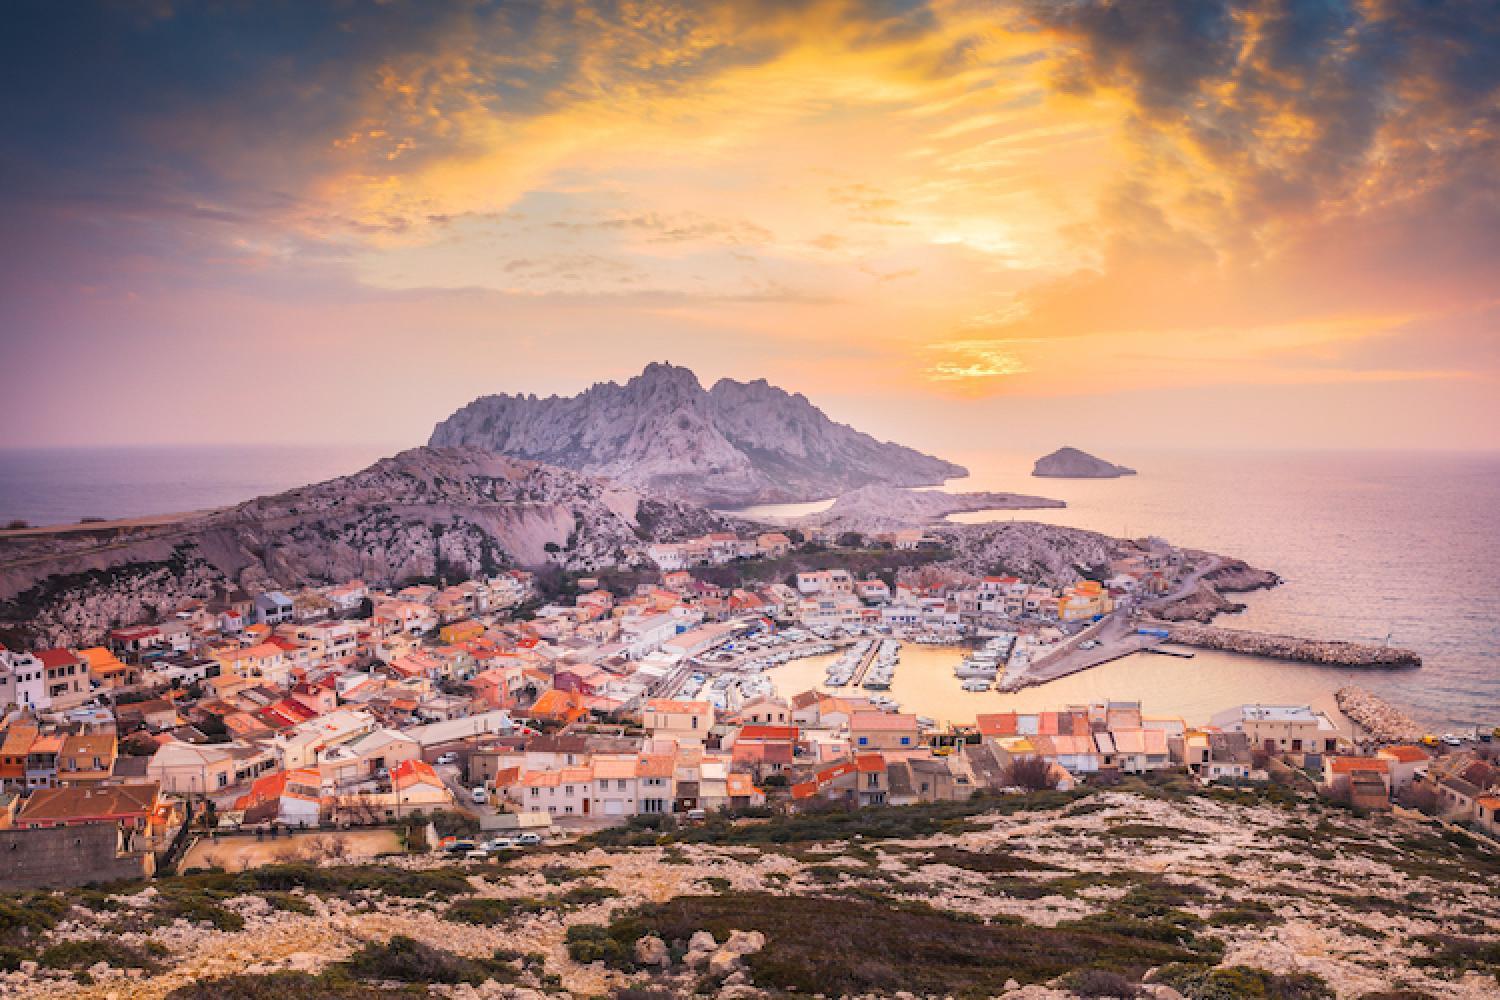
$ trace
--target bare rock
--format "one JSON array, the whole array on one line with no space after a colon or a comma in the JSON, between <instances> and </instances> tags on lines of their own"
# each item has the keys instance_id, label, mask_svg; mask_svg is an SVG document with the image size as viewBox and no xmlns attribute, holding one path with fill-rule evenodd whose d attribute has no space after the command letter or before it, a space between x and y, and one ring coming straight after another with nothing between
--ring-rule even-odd
<instances>
[{"instance_id":1,"label":"bare rock","mask_svg":"<svg viewBox=\"0 0 1500 1000\"><path fill-rule=\"evenodd\" d=\"M659 937L652 935L648 935L637 940L634 949L637 962L643 965L654 966L666 966L670 961L670 956L665 942Z\"/></svg>"}]
</instances>

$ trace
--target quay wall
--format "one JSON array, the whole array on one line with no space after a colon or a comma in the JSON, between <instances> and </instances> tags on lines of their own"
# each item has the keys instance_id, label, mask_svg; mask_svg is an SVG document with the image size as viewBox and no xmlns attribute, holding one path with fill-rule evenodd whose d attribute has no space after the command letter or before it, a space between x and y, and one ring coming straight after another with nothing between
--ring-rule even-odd
<instances>
[{"instance_id":1,"label":"quay wall","mask_svg":"<svg viewBox=\"0 0 1500 1000\"><path fill-rule=\"evenodd\" d=\"M1192 647L1332 666L1357 667L1392 667L1419 666L1422 661L1420 655L1411 650L1386 646L1379 646L1336 640L1320 640L1191 624L1162 622L1159 626L1169 632L1171 642Z\"/></svg>"}]
</instances>

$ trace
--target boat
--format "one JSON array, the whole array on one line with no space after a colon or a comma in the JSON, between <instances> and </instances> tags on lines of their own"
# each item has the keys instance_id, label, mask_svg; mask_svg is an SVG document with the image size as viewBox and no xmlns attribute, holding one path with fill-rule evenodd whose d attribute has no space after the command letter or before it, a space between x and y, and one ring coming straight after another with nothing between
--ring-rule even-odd
<instances>
[{"instance_id":1,"label":"boat","mask_svg":"<svg viewBox=\"0 0 1500 1000\"><path fill-rule=\"evenodd\" d=\"M964 681L961 686L963 690L973 692L986 691L990 689L992 681L974 677Z\"/></svg>"}]
</instances>

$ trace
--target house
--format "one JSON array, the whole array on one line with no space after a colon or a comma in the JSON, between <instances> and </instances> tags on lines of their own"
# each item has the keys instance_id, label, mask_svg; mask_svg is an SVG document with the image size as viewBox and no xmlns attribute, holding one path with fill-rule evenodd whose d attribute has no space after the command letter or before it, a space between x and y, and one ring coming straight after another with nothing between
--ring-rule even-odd
<instances>
[{"instance_id":1,"label":"house","mask_svg":"<svg viewBox=\"0 0 1500 1000\"><path fill-rule=\"evenodd\" d=\"M714 724L715 712L711 703L704 701L685 702L666 699L650 699L646 703L643 713L643 725L653 737L667 737L685 744L701 744Z\"/></svg>"},{"instance_id":2,"label":"house","mask_svg":"<svg viewBox=\"0 0 1500 1000\"><path fill-rule=\"evenodd\" d=\"M40 736L37 724L18 718L8 726L0 743L0 790L17 791L27 787L27 762L30 749Z\"/></svg>"},{"instance_id":3,"label":"house","mask_svg":"<svg viewBox=\"0 0 1500 1000\"><path fill-rule=\"evenodd\" d=\"M1328 756L1323 759L1324 766L1322 786L1327 793L1346 797L1351 805L1361 808L1375 809L1388 808L1391 791L1389 761L1376 757Z\"/></svg>"},{"instance_id":4,"label":"house","mask_svg":"<svg viewBox=\"0 0 1500 1000\"><path fill-rule=\"evenodd\" d=\"M1215 715L1212 720L1214 726L1225 731L1237 731L1246 733L1253 748L1273 753L1334 753L1338 750L1339 734L1337 728L1326 715L1307 706L1283 706L1243 705Z\"/></svg>"},{"instance_id":5,"label":"house","mask_svg":"<svg viewBox=\"0 0 1500 1000\"><path fill-rule=\"evenodd\" d=\"M277 767L275 758L268 750L239 743L207 744L191 744L173 740L161 745L146 768L150 779L159 783L164 792L180 796L209 795L253 779Z\"/></svg>"},{"instance_id":6,"label":"house","mask_svg":"<svg viewBox=\"0 0 1500 1000\"><path fill-rule=\"evenodd\" d=\"M1500 795L1485 795L1478 797L1475 801L1475 822L1478 827L1492 837L1500 839Z\"/></svg>"},{"instance_id":7,"label":"house","mask_svg":"<svg viewBox=\"0 0 1500 1000\"><path fill-rule=\"evenodd\" d=\"M78 651L80 658L85 662L91 679L101 687L111 689L129 686L140 682L140 668L128 665L120 661L112 651L104 647L92 647Z\"/></svg>"},{"instance_id":8,"label":"house","mask_svg":"<svg viewBox=\"0 0 1500 1000\"><path fill-rule=\"evenodd\" d=\"M745 723L755 725L772 725L785 726L791 724L792 709L788 703L783 699L766 695L758 697L742 705L739 714Z\"/></svg>"},{"instance_id":9,"label":"house","mask_svg":"<svg viewBox=\"0 0 1500 1000\"><path fill-rule=\"evenodd\" d=\"M800 733L797 726L753 725L743 726L735 736L731 749L731 765L737 770L777 772L793 766Z\"/></svg>"},{"instance_id":10,"label":"house","mask_svg":"<svg viewBox=\"0 0 1500 1000\"><path fill-rule=\"evenodd\" d=\"M870 711L856 711L849 718L850 743L858 751L885 750L889 751L914 750L920 745L919 732L916 716L911 714Z\"/></svg>"},{"instance_id":11,"label":"house","mask_svg":"<svg viewBox=\"0 0 1500 1000\"><path fill-rule=\"evenodd\" d=\"M41 664L45 675L45 696L54 709L64 709L74 707L87 699L92 693L86 662L71 650L58 648L37 651L34 655Z\"/></svg>"},{"instance_id":12,"label":"house","mask_svg":"<svg viewBox=\"0 0 1500 1000\"><path fill-rule=\"evenodd\" d=\"M782 532L766 532L756 536L755 545L758 554L767 558L778 558L787 554L793 546L790 538Z\"/></svg>"},{"instance_id":13,"label":"house","mask_svg":"<svg viewBox=\"0 0 1500 1000\"><path fill-rule=\"evenodd\" d=\"M64 739L57 760L57 780L60 784L71 785L99 784L111 779L118 746L114 733L71 734Z\"/></svg>"},{"instance_id":14,"label":"house","mask_svg":"<svg viewBox=\"0 0 1500 1000\"><path fill-rule=\"evenodd\" d=\"M112 824L137 842L164 845L168 831L180 822L176 809L162 798L160 786L154 782L94 787L74 787L36 790L26 801L15 820L16 829L41 829L103 823Z\"/></svg>"},{"instance_id":15,"label":"house","mask_svg":"<svg viewBox=\"0 0 1500 1000\"><path fill-rule=\"evenodd\" d=\"M1418 776L1426 773L1431 759L1429 753L1420 746L1410 745L1395 745L1381 748L1376 754L1376 759L1386 760L1392 791L1399 792L1409 787Z\"/></svg>"},{"instance_id":16,"label":"house","mask_svg":"<svg viewBox=\"0 0 1500 1000\"><path fill-rule=\"evenodd\" d=\"M526 714L539 721L556 722L567 724L586 718L589 712L585 696L577 692L552 689L542 693Z\"/></svg>"},{"instance_id":17,"label":"house","mask_svg":"<svg viewBox=\"0 0 1500 1000\"><path fill-rule=\"evenodd\" d=\"M0 646L0 710L10 705L39 711L48 709L51 705L46 678L46 668L34 654L7 650Z\"/></svg>"},{"instance_id":18,"label":"house","mask_svg":"<svg viewBox=\"0 0 1500 1000\"><path fill-rule=\"evenodd\" d=\"M273 626L292 621L294 617L295 607L293 600L280 591L271 591L255 596L253 603L255 620L259 623Z\"/></svg>"},{"instance_id":19,"label":"house","mask_svg":"<svg viewBox=\"0 0 1500 1000\"><path fill-rule=\"evenodd\" d=\"M248 792L235 801L235 809L244 813L243 822L247 824L274 823L290 827L315 827L321 821L323 800L321 777L316 769L277 770L264 775L253 782Z\"/></svg>"}]
</instances>

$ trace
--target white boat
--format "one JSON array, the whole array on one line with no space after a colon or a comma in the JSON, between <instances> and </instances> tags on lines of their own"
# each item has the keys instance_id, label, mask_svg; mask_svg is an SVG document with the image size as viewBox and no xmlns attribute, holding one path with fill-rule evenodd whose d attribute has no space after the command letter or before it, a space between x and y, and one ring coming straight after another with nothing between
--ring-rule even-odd
<instances>
[{"instance_id":1,"label":"white boat","mask_svg":"<svg viewBox=\"0 0 1500 1000\"><path fill-rule=\"evenodd\" d=\"M979 678L971 678L964 681L961 686L963 690L973 692L986 691L991 688L991 681Z\"/></svg>"}]
</instances>

